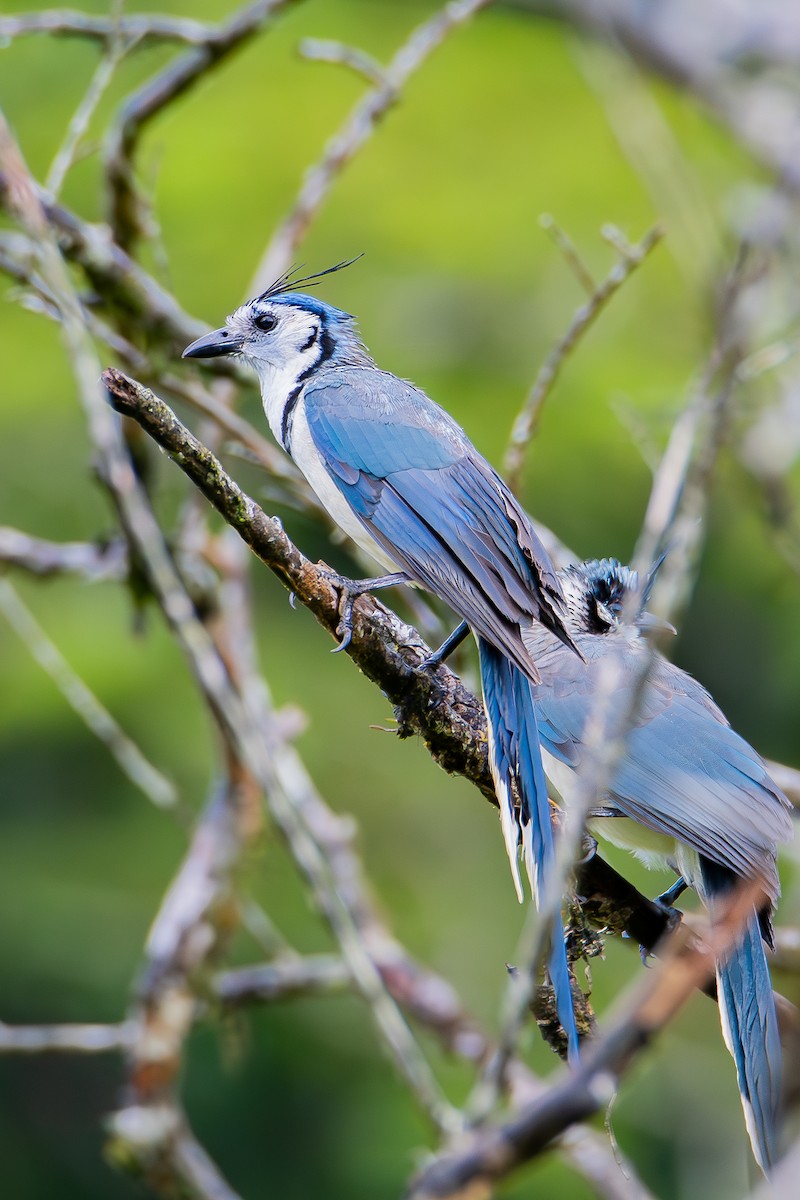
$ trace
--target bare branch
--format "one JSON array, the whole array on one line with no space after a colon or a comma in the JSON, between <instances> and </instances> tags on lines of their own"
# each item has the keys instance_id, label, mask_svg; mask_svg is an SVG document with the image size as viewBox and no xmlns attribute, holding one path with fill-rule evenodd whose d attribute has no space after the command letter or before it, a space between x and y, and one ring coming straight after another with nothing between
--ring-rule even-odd
<instances>
[{"instance_id":1,"label":"bare branch","mask_svg":"<svg viewBox=\"0 0 800 1200\"><path fill-rule=\"evenodd\" d=\"M115 71L126 50L119 41L112 39L105 54L101 59L94 73L84 96L72 117L64 139L54 159L46 179L45 188L53 198L57 198L67 174L74 163L81 143L95 111L112 78Z\"/></svg>"},{"instance_id":2,"label":"bare branch","mask_svg":"<svg viewBox=\"0 0 800 1200\"><path fill-rule=\"evenodd\" d=\"M174 1104L167 1103L157 1106L128 1106L108 1119L110 1139L106 1146L107 1157L119 1167L141 1177L158 1193L168 1197L189 1197L193 1200L240 1200L193 1134L181 1109Z\"/></svg>"},{"instance_id":3,"label":"bare branch","mask_svg":"<svg viewBox=\"0 0 800 1200\"><path fill-rule=\"evenodd\" d=\"M580 255L571 238L555 221L551 215L545 213L540 216L539 223L559 250L583 289L590 298L598 287L589 268Z\"/></svg>"},{"instance_id":4,"label":"bare branch","mask_svg":"<svg viewBox=\"0 0 800 1200\"><path fill-rule=\"evenodd\" d=\"M215 994L224 1006L234 1008L255 1003L271 1002L296 996L337 993L347 989L351 983L351 975L341 958L331 955L293 956L266 964L229 970L221 974L215 982Z\"/></svg>"},{"instance_id":5,"label":"bare branch","mask_svg":"<svg viewBox=\"0 0 800 1200\"><path fill-rule=\"evenodd\" d=\"M314 39L304 39L300 44L299 49L300 55L310 61L324 62L344 66L352 70L363 79L377 87L385 86L387 81L384 69L374 58L362 50L333 41Z\"/></svg>"},{"instance_id":6,"label":"bare branch","mask_svg":"<svg viewBox=\"0 0 800 1200\"><path fill-rule=\"evenodd\" d=\"M130 251L138 238L148 232L140 201L135 188L133 162L138 142L147 124L172 101L189 90L212 69L221 63L263 29L273 17L295 0L256 0L239 11L224 25L209 31L201 43L161 71L126 100L111 130L105 154L105 165L110 195L110 221L116 243L124 250Z\"/></svg>"},{"instance_id":7,"label":"bare branch","mask_svg":"<svg viewBox=\"0 0 800 1200\"><path fill-rule=\"evenodd\" d=\"M577 310L567 330L548 355L541 367L515 422L504 460L504 472L510 487L516 492L519 488L527 449L536 431L544 404L557 379L564 362L612 298L663 237L663 232L657 225L635 246L616 245L620 258L604 281L592 291L588 301ZM577 261L572 243L568 242L568 259L572 264ZM591 280L582 273L583 283L588 284ZM560 249L565 246L559 241Z\"/></svg>"},{"instance_id":8,"label":"bare branch","mask_svg":"<svg viewBox=\"0 0 800 1200\"><path fill-rule=\"evenodd\" d=\"M155 41L187 43L191 45L203 45L216 33L215 27L185 18L145 14L109 18L71 10L50 10L0 17L0 39L10 39L40 33L61 37L76 37L99 41L106 44L119 37L130 43L145 44Z\"/></svg>"},{"instance_id":9,"label":"bare branch","mask_svg":"<svg viewBox=\"0 0 800 1200\"><path fill-rule=\"evenodd\" d=\"M123 1051L130 1045L134 1030L130 1023L110 1024L20 1025L10 1025L0 1022L0 1054L81 1053L90 1054Z\"/></svg>"},{"instance_id":10,"label":"bare branch","mask_svg":"<svg viewBox=\"0 0 800 1200\"><path fill-rule=\"evenodd\" d=\"M124 543L119 540L110 541L106 545L76 542L68 543L56 543L37 538L13 528L0 526L0 562L25 571L33 575L43 577L59 574L76 574L92 582L124 579L127 571L127 557Z\"/></svg>"},{"instance_id":11,"label":"bare branch","mask_svg":"<svg viewBox=\"0 0 800 1200\"><path fill-rule=\"evenodd\" d=\"M336 179L372 134L376 126L394 104L410 78L450 33L488 4L491 0L451 0L438 13L414 30L404 45L400 47L374 87L358 102L341 128L328 143L321 160L307 171L297 197L290 211L274 233L254 276L252 292L260 291L289 268L296 250Z\"/></svg>"},{"instance_id":12,"label":"bare branch","mask_svg":"<svg viewBox=\"0 0 800 1200\"><path fill-rule=\"evenodd\" d=\"M179 354L188 339L195 338L207 329L207 325L184 312L176 300L111 240L107 226L86 223L64 206L49 202L39 189L35 191L44 213L44 225L52 230L63 256L81 267L89 283L103 299L111 312L121 312L136 320L139 329L167 345L171 352ZM6 169L0 166L0 202L10 216L14 216L13 180Z\"/></svg>"},{"instance_id":13,"label":"bare branch","mask_svg":"<svg viewBox=\"0 0 800 1200\"><path fill-rule=\"evenodd\" d=\"M158 807L173 808L179 799L174 785L146 759L141 751L72 668L55 645L47 636L10 582L0 577L0 609L33 657L51 678L70 706L84 722L89 730L106 746L127 778Z\"/></svg>"}]
</instances>

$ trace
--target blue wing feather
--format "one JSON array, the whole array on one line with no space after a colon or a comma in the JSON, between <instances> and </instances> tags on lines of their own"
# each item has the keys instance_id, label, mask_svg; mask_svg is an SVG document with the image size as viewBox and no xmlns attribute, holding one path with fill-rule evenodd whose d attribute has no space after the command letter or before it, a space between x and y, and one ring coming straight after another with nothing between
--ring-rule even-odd
<instances>
[{"instance_id":1,"label":"blue wing feather","mask_svg":"<svg viewBox=\"0 0 800 1200\"><path fill-rule=\"evenodd\" d=\"M533 679L536 667L519 633L536 619L559 627L560 587L548 557L520 506L490 466L483 460L451 417L411 385L371 368L352 368L314 377L302 395L310 434L343 497L369 533L411 578L440 596L479 633L506 654Z\"/></svg>"},{"instance_id":2,"label":"blue wing feather","mask_svg":"<svg viewBox=\"0 0 800 1200\"><path fill-rule=\"evenodd\" d=\"M717 993L724 1038L735 1064L739 1089L755 1157L766 1173L777 1160L782 1078L782 1053L776 1008L759 915L754 911L738 944L724 961L717 964ZM729 891L735 880L727 877L724 869L701 859L699 886L705 903L713 905L714 898Z\"/></svg>"}]
</instances>

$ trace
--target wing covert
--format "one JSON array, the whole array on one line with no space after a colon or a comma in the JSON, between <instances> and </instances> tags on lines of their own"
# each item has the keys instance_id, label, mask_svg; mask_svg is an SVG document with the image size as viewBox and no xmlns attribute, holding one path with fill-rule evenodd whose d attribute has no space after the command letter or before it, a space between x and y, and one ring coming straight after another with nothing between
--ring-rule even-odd
<instances>
[{"instance_id":1,"label":"wing covert","mask_svg":"<svg viewBox=\"0 0 800 1200\"><path fill-rule=\"evenodd\" d=\"M628 736L624 758L617 768L607 794L610 802L627 816L656 831L676 838L741 875L759 875L778 888L774 862L775 846L792 835L789 803L773 782L760 755L732 729L707 692L684 672L659 656L645 693L643 709ZM580 765L583 731L592 703L599 661L612 647L595 636L578 636L577 644L589 661L583 665L545 634L538 636L544 651L535 656L543 682L534 690L540 736L544 749L574 769ZM642 646L625 646L625 653L642 653Z\"/></svg>"},{"instance_id":2,"label":"wing covert","mask_svg":"<svg viewBox=\"0 0 800 1200\"><path fill-rule=\"evenodd\" d=\"M310 434L342 495L369 533L411 578L439 596L489 642L501 648L528 675L535 678L535 666L522 641L519 629L537 619L554 622L561 591L550 560L510 492L448 414L410 385L382 373L354 369L338 372L335 382L314 382L303 395ZM382 386L376 390L376 373Z\"/></svg>"}]
</instances>

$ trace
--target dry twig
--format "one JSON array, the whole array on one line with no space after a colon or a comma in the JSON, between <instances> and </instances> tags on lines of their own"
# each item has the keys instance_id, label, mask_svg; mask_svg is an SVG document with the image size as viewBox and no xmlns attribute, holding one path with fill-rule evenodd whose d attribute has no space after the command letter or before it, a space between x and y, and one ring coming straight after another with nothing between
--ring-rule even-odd
<instances>
[{"instance_id":1,"label":"dry twig","mask_svg":"<svg viewBox=\"0 0 800 1200\"><path fill-rule=\"evenodd\" d=\"M396 52L391 62L379 76L373 88L357 104L341 128L328 143L321 160L307 171L300 190L290 211L275 231L256 271L251 292L258 292L290 267L296 249L324 201L334 181L372 134L377 124L396 102L411 76L417 72L428 57L458 25L465 23L491 0L450 0L439 12L412 32L405 44ZM359 53L338 45L335 52L336 60L351 66Z\"/></svg>"},{"instance_id":2,"label":"dry twig","mask_svg":"<svg viewBox=\"0 0 800 1200\"><path fill-rule=\"evenodd\" d=\"M593 287L588 300L575 313L568 328L545 359L515 421L504 459L504 472L508 483L514 492L518 492L526 454L530 443L536 432L545 401L556 382L564 362L615 294L661 240L663 232L657 225L636 245L618 247L619 260L602 283ZM559 240L562 250L567 249L569 260L574 266L581 265L580 276L585 285L593 283L567 238L566 246Z\"/></svg>"}]
</instances>

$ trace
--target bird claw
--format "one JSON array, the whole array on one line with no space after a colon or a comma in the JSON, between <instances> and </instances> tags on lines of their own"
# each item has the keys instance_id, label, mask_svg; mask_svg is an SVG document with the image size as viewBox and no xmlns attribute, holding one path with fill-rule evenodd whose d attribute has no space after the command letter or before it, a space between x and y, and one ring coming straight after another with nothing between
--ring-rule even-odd
<instances>
[{"instance_id":1,"label":"bird claw","mask_svg":"<svg viewBox=\"0 0 800 1200\"><path fill-rule=\"evenodd\" d=\"M653 903L659 906L664 912L667 919L667 927L671 932L683 919L682 913L672 904L689 886L683 878L679 877L673 885L654 899ZM639 949L640 957L643 965L649 968L648 960L652 953L644 946L640 944ZM623 933L623 937L630 936Z\"/></svg>"},{"instance_id":2,"label":"bird claw","mask_svg":"<svg viewBox=\"0 0 800 1200\"><path fill-rule=\"evenodd\" d=\"M350 645L353 635L353 613L355 602L361 596L386 587L395 586L409 581L406 573L400 572L378 577L358 580L343 576L326 567L319 567L330 583L340 594L338 607L339 613L339 622L336 628L336 633L340 638L340 643L330 652L339 654Z\"/></svg>"},{"instance_id":3,"label":"bird claw","mask_svg":"<svg viewBox=\"0 0 800 1200\"><path fill-rule=\"evenodd\" d=\"M340 620L335 631L340 638L338 645L330 652L337 654L345 650L351 644L353 631L352 623L353 619L353 610L357 594L346 588L342 588L339 605Z\"/></svg>"}]
</instances>

